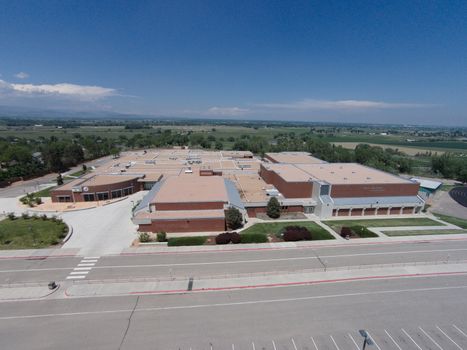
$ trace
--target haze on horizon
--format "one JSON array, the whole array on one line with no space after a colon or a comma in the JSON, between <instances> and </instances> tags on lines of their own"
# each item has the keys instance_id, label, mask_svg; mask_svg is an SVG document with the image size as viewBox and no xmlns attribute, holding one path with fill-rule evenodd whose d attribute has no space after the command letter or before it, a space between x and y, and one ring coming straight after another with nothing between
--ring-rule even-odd
<instances>
[{"instance_id":1,"label":"haze on horizon","mask_svg":"<svg viewBox=\"0 0 467 350\"><path fill-rule=\"evenodd\" d=\"M42 109L104 111L142 115L207 118L389 123L467 126L467 3L463 1L270 1L72 1L19 1L1 1L0 24L0 106L17 106Z\"/></svg>"}]
</instances>

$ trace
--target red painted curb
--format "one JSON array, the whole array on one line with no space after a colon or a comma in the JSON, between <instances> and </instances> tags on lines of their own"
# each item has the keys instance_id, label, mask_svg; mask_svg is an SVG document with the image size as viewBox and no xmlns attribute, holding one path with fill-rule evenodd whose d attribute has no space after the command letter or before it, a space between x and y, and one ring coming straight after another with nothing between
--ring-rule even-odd
<instances>
[{"instance_id":1,"label":"red painted curb","mask_svg":"<svg viewBox=\"0 0 467 350\"><path fill-rule=\"evenodd\" d=\"M139 292L131 292L127 294L132 295L155 294L173 294L197 292L210 291L220 291L250 289L263 288L280 287L304 285L327 283L332 283L369 280L395 278L420 277L436 276L457 275L462 275L467 274L466 270L461 272L450 272L428 273L407 274L393 275L382 275L362 277L356 277L336 279L312 281L292 282L284 283L262 284L257 285L235 286L230 287L208 288L193 289L192 291L187 291L186 289L180 290L145 291Z\"/></svg>"}]
</instances>

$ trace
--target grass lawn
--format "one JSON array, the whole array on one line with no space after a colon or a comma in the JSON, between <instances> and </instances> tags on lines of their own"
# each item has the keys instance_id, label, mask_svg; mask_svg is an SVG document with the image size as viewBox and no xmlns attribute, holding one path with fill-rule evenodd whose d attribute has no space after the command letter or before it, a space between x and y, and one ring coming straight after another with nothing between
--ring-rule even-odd
<instances>
[{"instance_id":1,"label":"grass lawn","mask_svg":"<svg viewBox=\"0 0 467 350\"><path fill-rule=\"evenodd\" d=\"M436 217L451 224L467 229L467 220L446 215L435 213L432 214L436 216Z\"/></svg>"},{"instance_id":2,"label":"grass lawn","mask_svg":"<svg viewBox=\"0 0 467 350\"><path fill-rule=\"evenodd\" d=\"M438 222L428 218L399 218L395 219L365 219L357 220L359 219L349 220L335 220L323 221L323 223L329 226L337 232L340 232L340 228L344 226L349 226L360 225L366 227L387 227L410 226L441 226L442 224Z\"/></svg>"},{"instance_id":3,"label":"grass lawn","mask_svg":"<svg viewBox=\"0 0 467 350\"><path fill-rule=\"evenodd\" d=\"M54 189L57 186L51 186L34 193L34 197L50 197L50 191Z\"/></svg>"},{"instance_id":4,"label":"grass lawn","mask_svg":"<svg viewBox=\"0 0 467 350\"><path fill-rule=\"evenodd\" d=\"M395 236L409 236L428 235L449 234L466 234L467 230L461 230L449 229L447 230L418 230L396 231L381 231L385 234L392 237Z\"/></svg>"},{"instance_id":5,"label":"grass lawn","mask_svg":"<svg viewBox=\"0 0 467 350\"><path fill-rule=\"evenodd\" d=\"M289 226L301 226L305 227L311 231L312 235L312 240L318 240L335 239L332 235L320 226L315 223L311 221L296 221L292 222L281 222L263 223L259 223L255 224L248 228L242 231L241 234L259 233L260 234L270 234L274 235L280 232L284 227Z\"/></svg>"},{"instance_id":6,"label":"grass lawn","mask_svg":"<svg viewBox=\"0 0 467 350\"><path fill-rule=\"evenodd\" d=\"M67 227L65 223L49 220L35 219L31 218L27 219L19 218L12 220L8 218L0 221L0 249L28 249L43 248L58 244L66 236Z\"/></svg>"}]
</instances>

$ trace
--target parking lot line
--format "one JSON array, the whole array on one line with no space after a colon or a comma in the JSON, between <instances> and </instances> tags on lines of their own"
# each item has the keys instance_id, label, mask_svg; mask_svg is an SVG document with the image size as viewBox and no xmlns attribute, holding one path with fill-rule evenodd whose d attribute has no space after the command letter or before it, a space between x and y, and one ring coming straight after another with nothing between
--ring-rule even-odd
<instances>
[{"instance_id":1,"label":"parking lot line","mask_svg":"<svg viewBox=\"0 0 467 350\"><path fill-rule=\"evenodd\" d=\"M313 337L311 335L310 338L311 339L314 346L316 350L319 350Z\"/></svg>"},{"instance_id":2,"label":"parking lot line","mask_svg":"<svg viewBox=\"0 0 467 350\"><path fill-rule=\"evenodd\" d=\"M450 337L438 326L436 326L437 329L451 341L458 349L463 350L463 348L461 347Z\"/></svg>"},{"instance_id":3,"label":"parking lot line","mask_svg":"<svg viewBox=\"0 0 467 350\"><path fill-rule=\"evenodd\" d=\"M253 343L252 341L252 349L255 350L256 350L255 345L254 341Z\"/></svg>"},{"instance_id":4,"label":"parking lot line","mask_svg":"<svg viewBox=\"0 0 467 350\"><path fill-rule=\"evenodd\" d=\"M385 332L391 340L396 346L399 350L403 350L402 349L393 338L386 329L384 330Z\"/></svg>"},{"instance_id":5,"label":"parking lot line","mask_svg":"<svg viewBox=\"0 0 467 350\"><path fill-rule=\"evenodd\" d=\"M401 329L404 334L416 345L419 350L423 350L415 341L404 329Z\"/></svg>"},{"instance_id":6,"label":"parking lot line","mask_svg":"<svg viewBox=\"0 0 467 350\"><path fill-rule=\"evenodd\" d=\"M341 350L340 349L337 344L333 337L332 336L331 334L330 337L335 346L337 350Z\"/></svg>"},{"instance_id":7,"label":"parking lot line","mask_svg":"<svg viewBox=\"0 0 467 350\"><path fill-rule=\"evenodd\" d=\"M370 338L373 342L374 344L378 349L378 350L382 350L381 349L374 339L371 335L369 331L367 331L367 333Z\"/></svg>"},{"instance_id":8,"label":"parking lot line","mask_svg":"<svg viewBox=\"0 0 467 350\"><path fill-rule=\"evenodd\" d=\"M420 327L417 327L435 344L440 350L444 350L428 333Z\"/></svg>"},{"instance_id":9,"label":"parking lot line","mask_svg":"<svg viewBox=\"0 0 467 350\"><path fill-rule=\"evenodd\" d=\"M356 346L357 350L360 350L360 348L356 342L355 340L349 332L348 335L354 344Z\"/></svg>"},{"instance_id":10,"label":"parking lot line","mask_svg":"<svg viewBox=\"0 0 467 350\"><path fill-rule=\"evenodd\" d=\"M292 343L295 350L298 350L294 340L295 339L291 338Z\"/></svg>"},{"instance_id":11,"label":"parking lot line","mask_svg":"<svg viewBox=\"0 0 467 350\"><path fill-rule=\"evenodd\" d=\"M273 349L276 350L277 350L274 340L272 340Z\"/></svg>"},{"instance_id":12,"label":"parking lot line","mask_svg":"<svg viewBox=\"0 0 467 350\"><path fill-rule=\"evenodd\" d=\"M465 333L459 328L454 324L453 323L453 327L460 333L467 338L467 334Z\"/></svg>"}]
</instances>

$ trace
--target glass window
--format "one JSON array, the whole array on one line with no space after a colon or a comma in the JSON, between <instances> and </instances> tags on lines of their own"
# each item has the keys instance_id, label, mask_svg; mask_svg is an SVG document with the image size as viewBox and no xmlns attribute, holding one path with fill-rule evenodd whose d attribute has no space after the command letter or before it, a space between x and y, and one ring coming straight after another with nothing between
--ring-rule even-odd
<instances>
[{"instance_id":1,"label":"glass window","mask_svg":"<svg viewBox=\"0 0 467 350\"><path fill-rule=\"evenodd\" d=\"M131 187L127 188L126 187L123 191L124 196L127 196L133 193L133 188Z\"/></svg>"},{"instance_id":2,"label":"glass window","mask_svg":"<svg viewBox=\"0 0 467 350\"><path fill-rule=\"evenodd\" d=\"M58 196L58 201L61 202L71 202L71 197L69 196Z\"/></svg>"},{"instance_id":3,"label":"glass window","mask_svg":"<svg viewBox=\"0 0 467 350\"><path fill-rule=\"evenodd\" d=\"M111 197L114 198L118 198L122 197L122 191L120 188L119 190L115 190L111 192Z\"/></svg>"},{"instance_id":4,"label":"glass window","mask_svg":"<svg viewBox=\"0 0 467 350\"><path fill-rule=\"evenodd\" d=\"M84 201L94 201L95 199L95 198L94 194L84 194L83 197Z\"/></svg>"},{"instance_id":5,"label":"glass window","mask_svg":"<svg viewBox=\"0 0 467 350\"><path fill-rule=\"evenodd\" d=\"M100 192L96 194L98 195L97 196L98 200L108 200L109 198L109 192Z\"/></svg>"},{"instance_id":6,"label":"glass window","mask_svg":"<svg viewBox=\"0 0 467 350\"><path fill-rule=\"evenodd\" d=\"M320 191L320 195L329 195L330 186L328 185L321 185Z\"/></svg>"}]
</instances>

